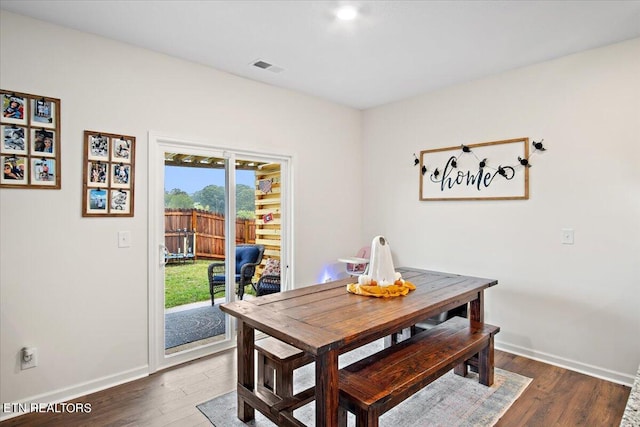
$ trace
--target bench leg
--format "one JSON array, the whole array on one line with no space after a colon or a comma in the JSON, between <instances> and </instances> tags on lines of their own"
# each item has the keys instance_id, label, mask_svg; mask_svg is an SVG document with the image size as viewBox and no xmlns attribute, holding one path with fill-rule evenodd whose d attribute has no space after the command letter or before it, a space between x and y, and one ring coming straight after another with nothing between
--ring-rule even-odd
<instances>
[{"instance_id":1,"label":"bench leg","mask_svg":"<svg viewBox=\"0 0 640 427\"><path fill-rule=\"evenodd\" d=\"M270 361L264 354L258 353L258 367L257 380L258 390L263 388L275 393L275 384L274 380L275 370Z\"/></svg>"},{"instance_id":2,"label":"bench leg","mask_svg":"<svg viewBox=\"0 0 640 427\"><path fill-rule=\"evenodd\" d=\"M340 406L338 410L338 427L347 427L347 410L341 406Z\"/></svg>"},{"instance_id":3,"label":"bench leg","mask_svg":"<svg viewBox=\"0 0 640 427\"><path fill-rule=\"evenodd\" d=\"M464 377L466 377L468 373L468 366L465 361L462 363L454 367L454 373L457 375Z\"/></svg>"},{"instance_id":4,"label":"bench leg","mask_svg":"<svg viewBox=\"0 0 640 427\"><path fill-rule=\"evenodd\" d=\"M370 408L369 411L362 409L358 409L356 413L356 427L379 427L379 416L378 412Z\"/></svg>"},{"instance_id":5,"label":"bench leg","mask_svg":"<svg viewBox=\"0 0 640 427\"><path fill-rule=\"evenodd\" d=\"M283 398L289 398L293 396L293 368L290 364L284 363L280 364L271 360L263 354L258 353L258 388L267 390Z\"/></svg>"},{"instance_id":6,"label":"bench leg","mask_svg":"<svg viewBox=\"0 0 640 427\"><path fill-rule=\"evenodd\" d=\"M395 345L404 340L411 337L411 336L415 335L417 330L415 326L413 326L410 328L403 329L393 334L389 337L385 337L385 348L392 345Z\"/></svg>"},{"instance_id":7,"label":"bench leg","mask_svg":"<svg viewBox=\"0 0 640 427\"><path fill-rule=\"evenodd\" d=\"M276 394L283 398L288 398L293 396L293 370L290 364L284 363L276 371Z\"/></svg>"},{"instance_id":8,"label":"bench leg","mask_svg":"<svg viewBox=\"0 0 640 427\"><path fill-rule=\"evenodd\" d=\"M478 360L479 382L486 386L491 386L494 381L494 340L493 335L490 335L489 341L487 346L480 351L478 355Z\"/></svg>"}]
</instances>

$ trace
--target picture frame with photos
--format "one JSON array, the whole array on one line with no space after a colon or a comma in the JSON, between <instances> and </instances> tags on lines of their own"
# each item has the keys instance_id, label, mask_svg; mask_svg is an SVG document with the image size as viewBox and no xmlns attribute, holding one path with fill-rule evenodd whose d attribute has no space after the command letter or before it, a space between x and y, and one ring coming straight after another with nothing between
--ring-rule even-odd
<instances>
[{"instance_id":1,"label":"picture frame with photos","mask_svg":"<svg viewBox=\"0 0 640 427\"><path fill-rule=\"evenodd\" d=\"M0 117L0 156L3 167L3 174L0 178L0 187L7 188L36 189L61 189L61 147L60 124L60 100L56 98L0 89L0 107L2 111Z\"/></svg>"},{"instance_id":2,"label":"picture frame with photos","mask_svg":"<svg viewBox=\"0 0 640 427\"><path fill-rule=\"evenodd\" d=\"M82 217L134 217L135 137L118 134L84 130L83 185Z\"/></svg>"}]
</instances>

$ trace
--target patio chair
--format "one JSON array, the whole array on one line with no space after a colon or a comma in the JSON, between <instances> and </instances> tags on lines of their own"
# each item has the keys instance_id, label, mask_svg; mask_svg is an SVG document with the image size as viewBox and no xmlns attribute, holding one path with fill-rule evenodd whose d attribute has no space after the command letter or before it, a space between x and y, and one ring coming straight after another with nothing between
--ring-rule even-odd
<instances>
[{"instance_id":1,"label":"patio chair","mask_svg":"<svg viewBox=\"0 0 640 427\"><path fill-rule=\"evenodd\" d=\"M266 264L261 276L256 284L252 284L256 292L257 296L265 295L280 292L281 290L281 275L280 262L278 259L270 258L266 260Z\"/></svg>"},{"instance_id":2,"label":"patio chair","mask_svg":"<svg viewBox=\"0 0 640 427\"><path fill-rule=\"evenodd\" d=\"M236 261L235 282L237 286L236 292L241 300L244 295L244 290L245 286L252 283L252 279L255 273L255 268L261 263L264 252L264 246L253 244L236 245L235 257ZM214 305L214 297L215 293L225 289L225 262L213 262L208 267L208 278L212 305Z\"/></svg>"}]
</instances>

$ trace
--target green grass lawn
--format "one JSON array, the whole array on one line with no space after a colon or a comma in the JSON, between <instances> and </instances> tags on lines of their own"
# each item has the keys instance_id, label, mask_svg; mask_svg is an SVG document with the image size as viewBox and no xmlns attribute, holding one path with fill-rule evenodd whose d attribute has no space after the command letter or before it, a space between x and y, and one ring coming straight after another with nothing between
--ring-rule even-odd
<instances>
[{"instance_id":1,"label":"green grass lawn","mask_svg":"<svg viewBox=\"0 0 640 427\"><path fill-rule=\"evenodd\" d=\"M184 263L170 263L165 266L165 308L169 308L181 305L210 300L209 286L208 282L207 271L208 265L213 261L207 260L198 260L193 263L189 262ZM245 288L245 294L254 294L253 287L249 286ZM224 292L219 292L215 294L216 298L224 296Z\"/></svg>"}]
</instances>

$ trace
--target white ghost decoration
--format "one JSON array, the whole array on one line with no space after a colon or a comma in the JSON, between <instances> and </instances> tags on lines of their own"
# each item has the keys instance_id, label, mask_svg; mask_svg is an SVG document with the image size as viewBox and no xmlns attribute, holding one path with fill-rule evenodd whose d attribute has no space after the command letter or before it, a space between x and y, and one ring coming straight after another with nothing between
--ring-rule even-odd
<instances>
[{"instance_id":1,"label":"white ghost decoration","mask_svg":"<svg viewBox=\"0 0 640 427\"><path fill-rule=\"evenodd\" d=\"M375 236L372 242L370 264L368 274L373 281L376 281L379 286L386 286L394 284L396 280L396 274L393 263L389 243L383 236Z\"/></svg>"}]
</instances>

